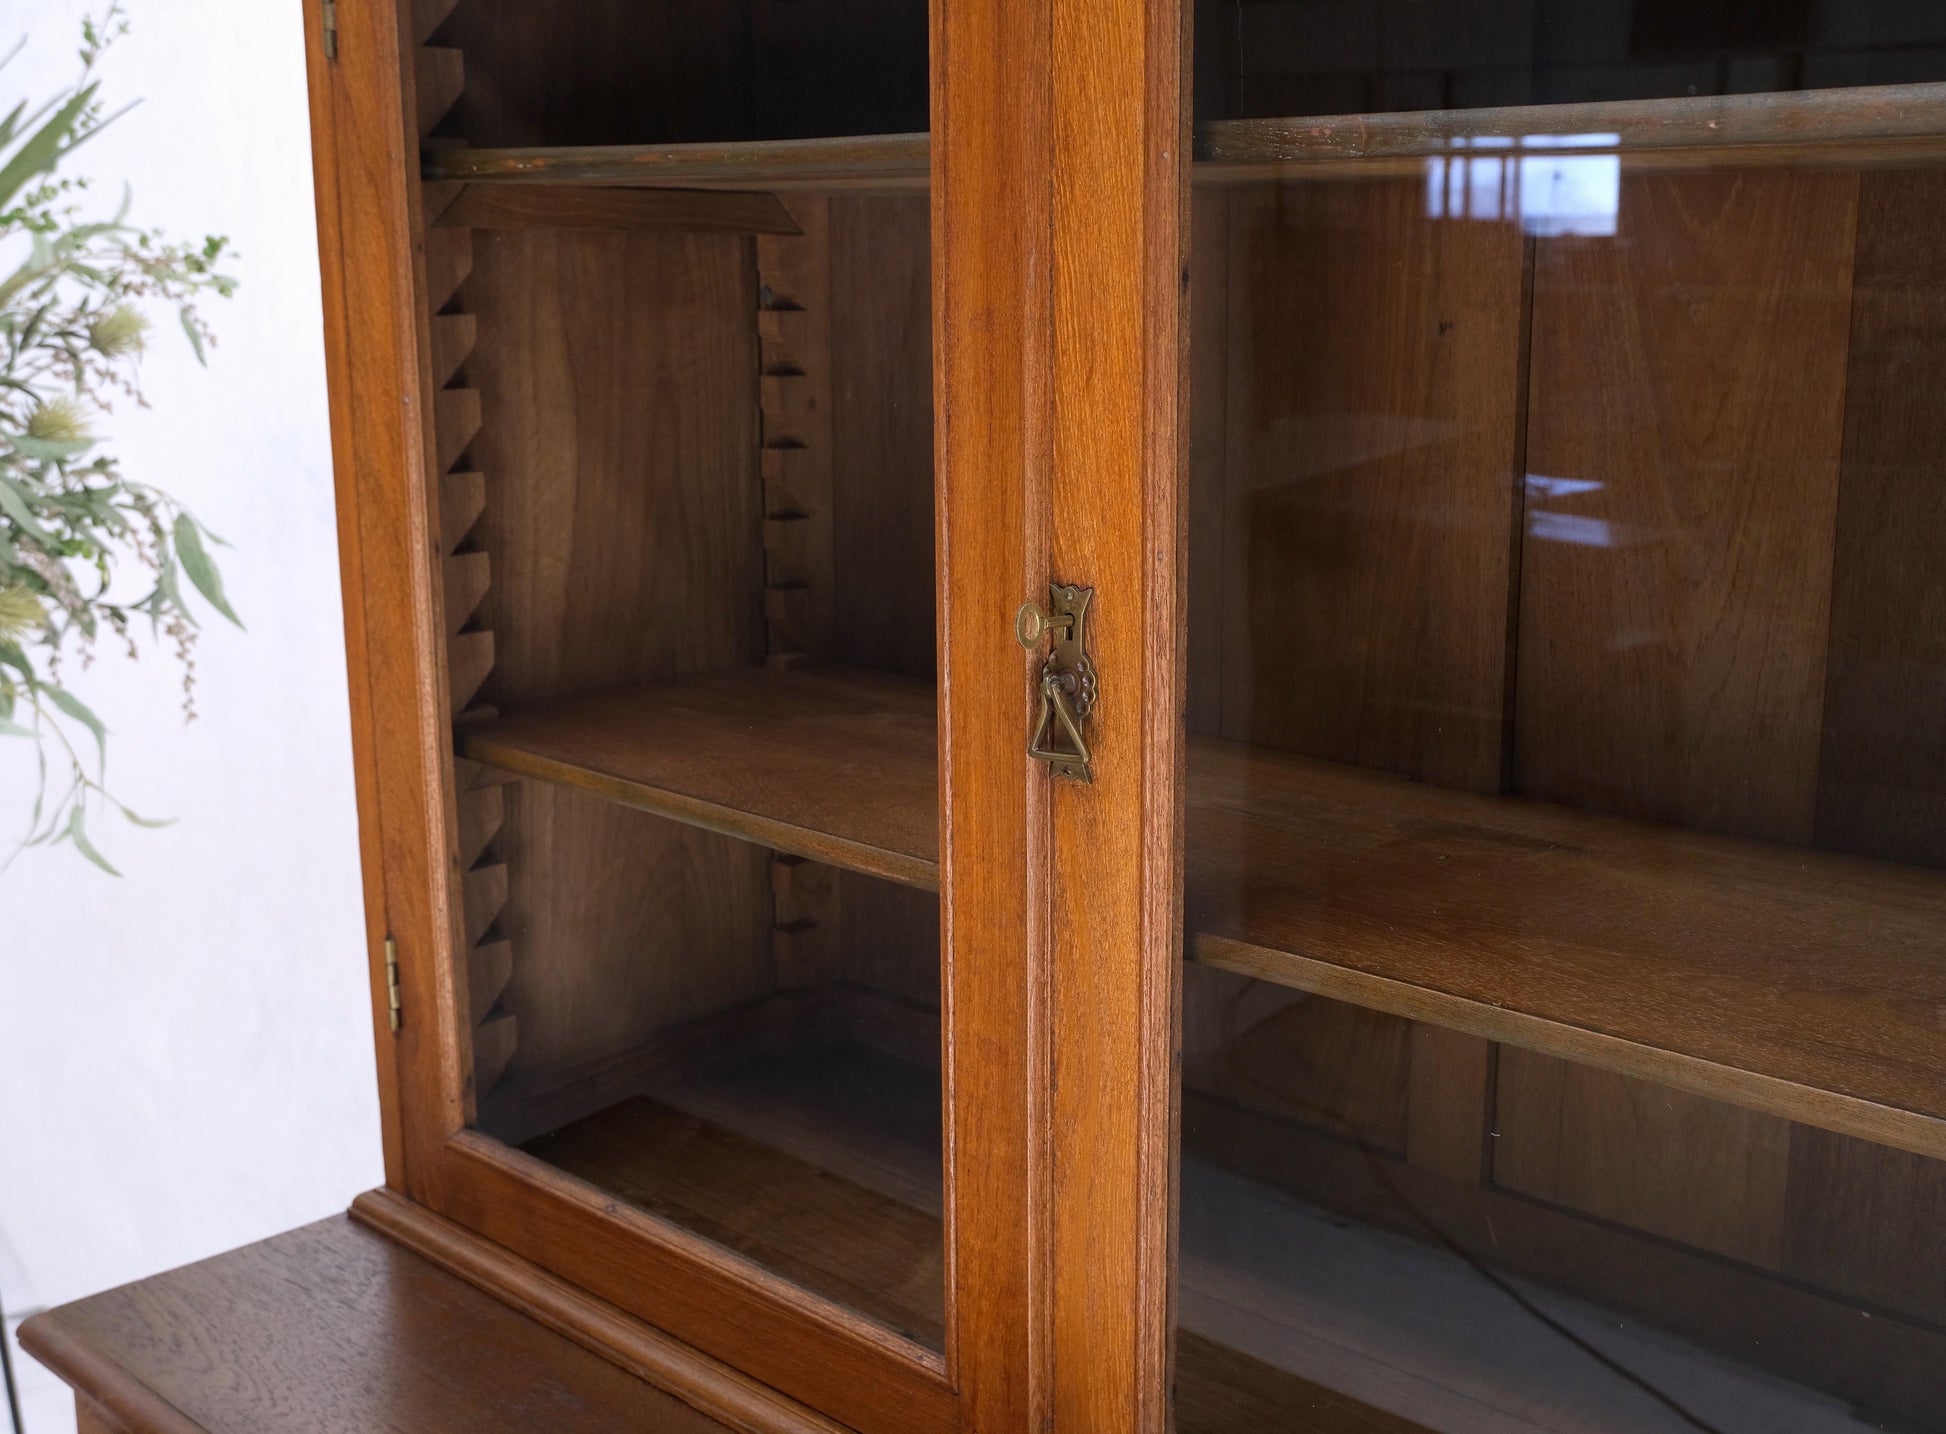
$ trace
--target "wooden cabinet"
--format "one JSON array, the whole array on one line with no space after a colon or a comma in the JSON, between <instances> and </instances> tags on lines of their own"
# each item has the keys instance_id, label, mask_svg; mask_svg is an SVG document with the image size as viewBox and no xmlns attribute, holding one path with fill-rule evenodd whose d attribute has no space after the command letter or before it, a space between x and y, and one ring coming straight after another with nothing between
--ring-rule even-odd
<instances>
[{"instance_id":1,"label":"wooden cabinet","mask_svg":"<svg viewBox=\"0 0 1946 1434\"><path fill-rule=\"evenodd\" d=\"M1946 1428L1946 650L1946 27L1927 5L932 0L311 0L311 65L348 628L388 1179L353 1214L565 1335L739 1427L891 1430L1742 1431Z\"/></svg>"}]
</instances>

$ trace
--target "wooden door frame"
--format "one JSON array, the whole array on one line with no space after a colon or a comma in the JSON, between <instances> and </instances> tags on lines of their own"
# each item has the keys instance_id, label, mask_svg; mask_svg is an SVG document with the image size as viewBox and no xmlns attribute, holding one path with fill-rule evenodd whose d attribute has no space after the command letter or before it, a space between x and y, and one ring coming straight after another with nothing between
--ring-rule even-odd
<instances>
[{"instance_id":1,"label":"wooden door frame","mask_svg":"<svg viewBox=\"0 0 1946 1434\"><path fill-rule=\"evenodd\" d=\"M360 1200L357 1214L632 1367L754 1427L830 1427L806 1408L759 1393L741 1369L867 1428L1163 1428L1170 1338L1179 867L1183 248L1186 196L1180 12L1171 0L933 0L934 295L940 561L942 868L950 1144L947 1160L949 1323L943 1362L658 1220L612 1209L584 1187L464 1129L468 1091L453 974L458 915L453 766L431 491L430 362L418 228L408 2L338 0L339 55L321 53L321 0L304 0L352 721L388 1188ZM1093 584L1103 692L1094 786L1057 785L1025 755L1033 665L1012 643L1011 611L1052 577ZM386 940L399 953L404 1025L389 1029ZM650 1326L663 1326L704 1353L682 1350Z\"/></svg>"},{"instance_id":2,"label":"wooden door frame","mask_svg":"<svg viewBox=\"0 0 1946 1434\"><path fill-rule=\"evenodd\" d=\"M1188 139L1185 8L1180 0L942 0L935 6L933 154L936 392L940 487L942 752L949 773L942 848L981 855L950 867L944 891L956 1086L980 1118L964 1126L951 1157L958 1187L1003 1179L1028 1193L1010 1224L958 1249L959 1341L966 1428L1161 1431L1169 1420L1180 988L1184 507L1186 494ZM1012 612L1053 580L1095 587L1091 623L1103 694L1094 722L1095 782L1056 781L1026 757L1038 661L1013 647ZM994 1050L1021 1051L1024 1067L996 1069Z\"/></svg>"}]
</instances>

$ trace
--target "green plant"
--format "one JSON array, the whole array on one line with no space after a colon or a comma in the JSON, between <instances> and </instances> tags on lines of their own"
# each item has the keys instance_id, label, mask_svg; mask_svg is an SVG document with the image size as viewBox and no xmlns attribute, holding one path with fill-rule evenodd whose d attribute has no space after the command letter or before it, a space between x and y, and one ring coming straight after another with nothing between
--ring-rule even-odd
<instances>
[{"instance_id":1,"label":"green plant","mask_svg":"<svg viewBox=\"0 0 1946 1434\"><path fill-rule=\"evenodd\" d=\"M216 236L189 247L127 224L128 196L112 219L83 219L87 181L60 172L74 151L113 120L98 99L97 62L127 24L118 0L101 20L85 23L76 84L31 112L23 100L0 120L0 490L0 734L36 743L37 789L20 847L67 841L96 865L114 873L87 833L89 811L109 806L140 825L153 826L114 798L105 786L106 732L102 722L64 682L64 663L91 664L98 641L109 637L137 657L136 626L144 618L153 641L171 646L183 669L185 718L193 721L195 617L185 599L185 579L211 608L238 625L209 549L219 541L171 495L128 478L95 430L119 399L142 403L137 367L149 330L148 308L172 309L200 362L214 340L195 303L209 293L229 297L236 283L216 269L228 242Z\"/></svg>"}]
</instances>

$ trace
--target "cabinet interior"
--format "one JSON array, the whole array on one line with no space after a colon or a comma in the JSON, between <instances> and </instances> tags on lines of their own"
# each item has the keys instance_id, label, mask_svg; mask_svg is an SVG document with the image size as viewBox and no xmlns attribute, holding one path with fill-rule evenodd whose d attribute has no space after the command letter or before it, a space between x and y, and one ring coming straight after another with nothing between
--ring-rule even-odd
<instances>
[{"instance_id":1,"label":"cabinet interior","mask_svg":"<svg viewBox=\"0 0 1946 1434\"><path fill-rule=\"evenodd\" d=\"M1520 85L1458 60L1304 71L1287 43L1324 5L1199 6L1209 43L1193 208L1184 1150L1191 1159L1422 1239L1421 1210L1523 1273L1925 1426L1945 1404L1946 1263L1930 1233L1946 1210L1946 986L1936 942L1946 911L1946 731L1940 725L1946 514L1934 473L1946 355L1946 196L1943 91L1897 125L1810 94L1728 110L1656 95L1709 47L1598 79L1567 61ZM414 15L437 494L474 1106L478 1128L936 1348L943 1335L937 804L925 6L912 0L756 0L730 5L421 0ZM1439 207L1486 192L1410 112L1571 99L1644 152L1615 162L1616 231L1547 234L1504 213ZM1259 1388L1266 1419L1291 1381L1191 1330L1179 1350L1186 1428L1199 1390ZM1946 70L1921 36L1889 72L1798 54L1798 84L1933 79ZM1840 115L1815 167L1788 106ZM1742 1325L1752 1308L1788 1309L1761 1350ZM1354 129L1276 117L1389 110ZM1642 640L1620 658L1591 639L1627 621ZM1694 531L1722 532L1735 551L1685 549ZM1869 1189L1885 1219L1836 1212ZM1626 477L1592 498L1579 474Z\"/></svg>"}]
</instances>

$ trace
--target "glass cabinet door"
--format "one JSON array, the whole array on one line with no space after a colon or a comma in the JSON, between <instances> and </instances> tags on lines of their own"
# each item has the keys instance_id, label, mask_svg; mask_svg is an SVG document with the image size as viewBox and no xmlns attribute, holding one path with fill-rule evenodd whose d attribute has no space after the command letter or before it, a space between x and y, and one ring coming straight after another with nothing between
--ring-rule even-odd
<instances>
[{"instance_id":1,"label":"glass cabinet door","mask_svg":"<svg viewBox=\"0 0 1946 1434\"><path fill-rule=\"evenodd\" d=\"M1927 4L1196 0L1189 369L1187 731L1175 1421L1179 1429L1755 1434L1946 1429L1946 316L1946 12Z\"/></svg>"},{"instance_id":2,"label":"glass cabinet door","mask_svg":"<svg viewBox=\"0 0 1946 1434\"><path fill-rule=\"evenodd\" d=\"M454 800L456 1038L464 1111L436 1197L455 1218L850 1424L927 1426L949 1409L939 881L926 0L762 0L707 6L622 0L450 0L416 7L425 331L429 344Z\"/></svg>"}]
</instances>

